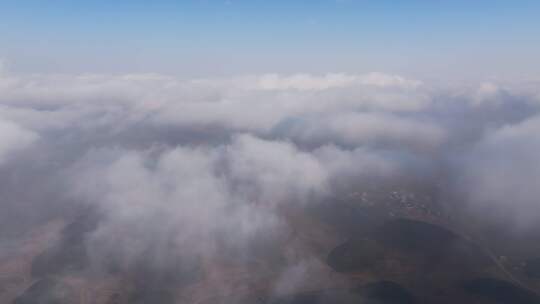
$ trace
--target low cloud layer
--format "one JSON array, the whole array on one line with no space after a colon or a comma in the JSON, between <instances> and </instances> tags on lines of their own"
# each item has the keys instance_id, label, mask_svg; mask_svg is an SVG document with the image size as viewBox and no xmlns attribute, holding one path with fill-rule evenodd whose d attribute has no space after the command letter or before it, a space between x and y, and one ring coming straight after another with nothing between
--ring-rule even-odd
<instances>
[{"instance_id":1,"label":"low cloud layer","mask_svg":"<svg viewBox=\"0 0 540 304\"><path fill-rule=\"evenodd\" d=\"M15 215L16 220L4 221L3 230L16 230L14 222L31 223L68 215L70 210L89 207L103 217L86 243L96 264L101 265L116 258L128 269L143 258L156 267L165 269L177 258L212 256L226 248L239 253L259 238L286 236L288 227L282 211L291 206L304 206L324 199L347 196L366 183L415 183L439 189L442 201L456 199L455 208L465 208L520 231L539 229L540 209L536 184L540 177L540 92L534 84L527 83L462 85L442 86L380 73L364 75L331 74L327 75L260 75L223 79L184 80L162 75L44 75L20 76L0 73L0 172L3 182L1 207ZM289 270L302 276L303 268ZM288 288L278 284L277 290Z\"/></svg>"}]
</instances>

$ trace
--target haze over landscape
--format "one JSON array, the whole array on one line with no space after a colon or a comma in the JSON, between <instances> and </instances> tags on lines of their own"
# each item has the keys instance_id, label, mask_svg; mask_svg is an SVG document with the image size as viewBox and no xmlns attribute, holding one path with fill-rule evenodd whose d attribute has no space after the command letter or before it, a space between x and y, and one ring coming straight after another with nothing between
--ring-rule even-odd
<instances>
[{"instance_id":1,"label":"haze over landscape","mask_svg":"<svg viewBox=\"0 0 540 304\"><path fill-rule=\"evenodd\" d=\"M540 50L540 3L533 1L318 1L77 1L7 0L0 5L0 303L29 304L100 303L302 304L323 303L540 303L540 67L538 57Z\"/></svg>"}]
</instances>

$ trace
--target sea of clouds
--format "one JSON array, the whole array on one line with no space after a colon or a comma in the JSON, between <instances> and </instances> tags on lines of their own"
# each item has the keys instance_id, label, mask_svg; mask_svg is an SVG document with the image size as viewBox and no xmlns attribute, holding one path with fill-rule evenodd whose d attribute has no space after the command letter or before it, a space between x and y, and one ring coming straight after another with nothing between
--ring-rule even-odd
<instances>
[{"instance_id":1,"label":"sea of clouds","mask_svg":"<svg viewBox=\"0 0 540 304\"><path fill-rule=\"evenodd\" d=\"M157 74L114 75L16 75L4 71L0 76L0 219L3 236L15 235L40 222L77 213L80 208L92 208L102 217L87 243L96 261L118 256L127 267L142 255L149 256L155 267L166 267L179 251L188 256L213 255L222 251L223 246L241 249L265 235L284 233L288 226L278 211L291 205L300 205L345 194L365 182L387 183L405 179L428 184L437 184L448 208L464 208L488 221L504 223L509 229L526 232L539 228L540 218L540 88L536 82L461 84L435 84L379 73L361 75L339 74L256 75L213 79L183 79Z\"/></svg>"}]
</instances>

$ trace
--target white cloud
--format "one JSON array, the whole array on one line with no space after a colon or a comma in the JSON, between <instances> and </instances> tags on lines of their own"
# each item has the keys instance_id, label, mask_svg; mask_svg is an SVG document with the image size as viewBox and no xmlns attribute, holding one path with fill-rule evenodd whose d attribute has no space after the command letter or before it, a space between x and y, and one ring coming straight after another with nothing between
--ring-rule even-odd
<instances>
[{"instance_id":1,"label":"white cloud","mask_svg":"<svg viewBox=\"0 0 540 304\"><path fill-rule=\"evenodd\" d=\"M436 147L445 141L446 135L444 130L435 124L430 122L423 122L416 119L410 119L391 114L387 114L378 112L349 112L337 114L311 117L305 119L299 120L291 125L288 133L291 138L305 142L332 143L344 144L354 146L360 146L378 143L404 145L421 148L431 148Z\"/></svg>"},{"instance_id":2,"label":"white cloud","mask_svg":"<svg viewBox=\"0 0 540 304\"><path fill-rule=\"evenodd\" d=\"M464 166L465 172L465 182L468 196L476 208L483 209L487 214L492 213L496 214L496 219L505 221L512 220L514 225L521 228L525 228L536 225L540 219L540 206L539 202L540 192L536 182L540 179L540 117L535 117L518 124L507 126L493 132L477 144L468 156Z\"/></svg>"},{"instance_id":3,"label":"white cloud","mask_svg":"<svg viewBox=\"0 0 540 304\"><path fill-rule=\"evenodd\" d=\"M170 149L141 151L117 149L106 149L92 150L81 160L71 167L69 177L74 199L83 199L97 207L105 215L105 219L93 236L90 246L97 261L113 254L130 265L145 252L152 251L157 260L158 267L164 266L179 254L183 256L212 255L218 253L217 237L222 234L235 236L228 240L230 246L244 247L261 233L265 234L287 228L278 212L281 206L298 206L324 197L332 192L332 184L344 179L351 180L368 177L390 177L398 172L400 166L393 161L367 151L349 151L329 146L311 152L303 151L290 142L264 140L245 134L236 136L230 143L213 147L197 148L178 146Z\"/></svg>"},{"instance_id":4,"label":"white cloud","mask_svg":"<svg viewBox=\"0 0 540 304\"><path fill-rule=\"evenodd\" d=\"M266 141L247 135L241 135L236 138L228 149L226 158L228 163L232 180L243 185L247 192L256 191L259 199L266 203L273 204L289 200L298 201L305 201L312 194L318 194L326 192L327 172L317 158L309 153L300 151L291 143L283 142Z\"/></svg>"},{"instance_id":5,"label":"white cloud","mask_svg":"<svg viewBox=\"0 0 540 304\"><path fill-rule=\"evenodd\" d=\"M6 161L10 155L15 153L21 150L26 148L36 141L39 137L37 134L31 131L27 130L12 122L0 119L0 164Z\"/></svg>"},{"instance_id":6,"label":"white cloud","mask_svg":"<svg viewBox=\"0 0 540 304\"><path fill-rule=\"evenodd\" d=\"M288 76L283 76L276 74L269 74L258 77L257 83L259 88L265 90L296 90L307 91L312 90L317 91L340 88L358 85L367 86L392 87L418 87L422 82L415 80L409 80L397 75L391 75L380 73L372 73L363 75L339 74L329 74L318 76L307 74L299 74Z\"/></svg>"},{"instance_id":7,"label":"white cloud","mask_svg":"<svg viewBox=\"0 0 540 304\"><path fill-rule=\"evenodd\" d=\"M287 227L286 220L279 211L285 206L299 207L332 196L343 196L367 182L395 183L421 180L426 188L438 189L438 182L456 178L468 181L459 191L466 191L468 203L478 206L505 206L502 202L512 199L523 222L535 222L536 196L533 183L537 179L537 119L530 118L538 112L537 93L531 85L526 92L506 85L442 89L398 76L374 73L365 75L333 74L319 76L307 74L246 76L223 79L182 80L162 75L38 75L26 76L6 75L0 78L0 161L8 162L25 148L24 159L13 163L9 170L28 172L13 188L10 199L17 201L22 190L31 189L36 210L47 209L35 199L54 192L50 197L70 197L65 201L90 203L105 215L88 244L96 261L113 254L129 266L150 251L155 267L166 267L171 259L202 254L212 255L226 241L231 248L243 248L262 235L273 235ZM31 186L58 172L67 172L53 189ZM449 163L453 158L467 161Z\"/></svg>"}]
</instances>

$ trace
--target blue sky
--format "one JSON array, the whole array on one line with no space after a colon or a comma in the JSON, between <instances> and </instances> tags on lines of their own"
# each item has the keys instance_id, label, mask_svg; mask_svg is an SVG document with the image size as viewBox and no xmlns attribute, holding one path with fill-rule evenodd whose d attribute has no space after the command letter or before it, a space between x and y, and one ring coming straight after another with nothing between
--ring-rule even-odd
<instances>
[{"instance_id":1,"label":"blue sky","mask_svg":"<svg viewBox=\"0 0 540 304\"><path fill-rule=\"evenodd\" d=\"M428 0L395 1L345 0L279 1L236 1L188 0L182 1L96 0L92 1L58 0L0 0L0 56L10 70L22 73L113 73L156 72L189 76L200 76L275 72L282 73L305 72L360 72L377 71L425 77L540 77L540 1Z\"/></svg>"}]
</instances>

